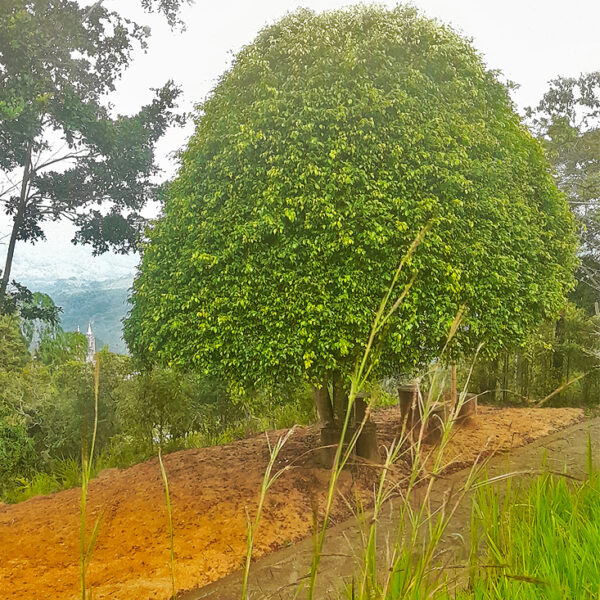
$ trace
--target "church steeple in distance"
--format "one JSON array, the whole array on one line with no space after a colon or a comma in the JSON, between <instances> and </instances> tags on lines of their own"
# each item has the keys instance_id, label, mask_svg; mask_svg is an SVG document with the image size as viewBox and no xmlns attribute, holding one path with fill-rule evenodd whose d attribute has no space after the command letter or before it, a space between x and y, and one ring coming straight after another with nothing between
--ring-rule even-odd
<instances>
[{"instance_id":1,"label":"church steeple in distance","mask_svg":"<svg viewBox=\"0 0 600 600\"><path fill-rule=\"evenodd\" d=\"M93 363L95 358L96 350L96 346L94 332L93 334L91 323L88 323L88 329L86 335L87 341L87 345L86 362Z\"/></svg>"}]
</instances>

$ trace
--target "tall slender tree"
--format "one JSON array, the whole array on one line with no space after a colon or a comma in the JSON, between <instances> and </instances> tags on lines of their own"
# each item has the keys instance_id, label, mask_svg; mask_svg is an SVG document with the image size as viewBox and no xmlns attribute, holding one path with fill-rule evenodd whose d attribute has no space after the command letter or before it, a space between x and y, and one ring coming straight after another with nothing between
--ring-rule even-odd
<instances>
[{"instance_id":1,"label":"tall slender tree","mask_svg":"<svg viewBox=\"0 0 600 600\"><path fill-rule=\"evenodd\" d=\"M180 119L174 110L179 91L172 81L155 90L155 98L132 116L117 115L106 99L130 61L134 48L145 48L150 31L106 8L100 1L84 8L72 0L0 0L0 198L0 207L12 222L0 284L0 312L6 312L9 303L7 295L16 243L20 241L36 242L44 238L43 223L49 220L69 219L77 227L73 243L91 244L96 254L108 251L127 252L134 248L143 221L139 210L157 193L154 178L158 171L154 152L155 144L169 126ZM144 7L163 11L173 24L182 0L142 0Z\"/></svg>"}]
</instances>

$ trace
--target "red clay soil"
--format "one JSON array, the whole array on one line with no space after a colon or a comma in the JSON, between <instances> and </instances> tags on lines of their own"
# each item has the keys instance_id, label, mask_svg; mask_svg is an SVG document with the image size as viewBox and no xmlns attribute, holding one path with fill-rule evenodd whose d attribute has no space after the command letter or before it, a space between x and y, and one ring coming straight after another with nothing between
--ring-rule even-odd
<instances>
[{"instance_id":1,"label":"red clay soil","mask_svg":"<svg viewBox=\"0 0 600 600\"><path fill-rule=\"evenodd\" d=\"M164 458L172 495L176 560L175 576L178 590L194 588L216 580L237 569L243 564L246 548L246 512L253 514L269 453L265 434L223 446L175 452ZM88 524L90 529L97 515L101 515L100 531L88 572L88 585L96 600L168 599L170 594L168 521L164 500L164 492L157 461L153 459L125 470L110 469L89 484ZM35 498L17 505L0 505L0 598L67 600L79 597L79 488ZM318 432L315 426L295 430L281 454L278 466L293 464L268 493L254 553L258 557L307 536L323 502L329 471L319 467L312 449L317 446ZM580 420L584 416L579 409L540 409L522 408L500 409L480 407L478 416L468 425L458 428L448 450L448 458L461 464L472 463L482 450L503 449L520 446ZM343 472L339 489L342 494L369 503L373 479L359 477L353 484L351 472ZM385 409L374 413L381 444L389 443L396 433L398 414L396 409ZM352 514L341 495L334 509L333 522L339 522ZM271 441L285 432L270 433Z\"/></svg>"}]
</instances>

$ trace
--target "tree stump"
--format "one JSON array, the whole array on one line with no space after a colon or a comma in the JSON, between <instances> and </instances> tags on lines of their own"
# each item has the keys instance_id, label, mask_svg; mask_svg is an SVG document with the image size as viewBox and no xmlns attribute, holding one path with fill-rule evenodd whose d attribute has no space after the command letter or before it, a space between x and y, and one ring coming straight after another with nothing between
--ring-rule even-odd
<instances>
[{"instance_id":1,"label":"tree stump","mask_svg":"<svg viewBox=\"0 0 600 600\"><path fill-rule=\"evenodd\" d=\"M419 389L417 382L413 382L413 384L400 386L398 388L398 393L401 423L402 427L406 421L406 427L410 430L414 429L421 421L421 414L418 398Z\"/></svg>"},{"instance_id":2,"label":"tree stump","mask_svg":"<svg viewBox=\"0 0 600 600\"><path fill-rule=\"evenodd\" d=\"M423 435L423 442L434 444L440 441L444 430L444 426L448 417L448 407L444 404L437 404L430 412Z\"/></svg>"},{"instance_id":3,"label":"tree stump","mask_svg":"<svg viewBox=\"0 0 600 600\"><path fill-rule=\"evenodd\" d=\"M322 426L321 431L321 446L320 461L322 465L328 468L332 466L337 448L341 440L343 423L339 419L335 420ZM355 455L370 461L379 462L379 455L377 439L376 425L368 418L365 422L356 442L353 452ZM363 394L358 394L354 401L353 407L343 444L347 446L365 418L367 406L367 396Z\"/></svg>"},{"instance_id":4,"label":"tree stump","mask_svg":"<svg viewBox=\"0 0 600 600\"><path fill-rule=\"evenodd\" d=\"M475 417L477 413L477 395L471 393L467 393L464 401L460 407L458 405L458 400L455 408L456 412L455 418L457 422L461 424L465 424L471 421L473 417Z\"/></svg>"},{"instance_id":5,"label":"tree stump","mask_svg":"<svg viewBox=\"0 0 600 600\"><path fill-rule=\"evenodd\" d=\"M355 449L357 456L361 457L373 462L379 462L380 458L377 440L377 436L376 425L368 417L364 424L362 429L358 437ZM359 428L365 417L368 404L368 398L365 394L359 393L356 397L354 403L354 420L355 428Z\"/></svg>"},{"instance_id":6,"label":"tree stump","mask_svg":"<svg viewBox=\"0 0 600 600\"><path fill-rule=\"evenodd\" d=\"M422 407L419 401L419 389L418 382L416 381L411 385L399 386L398 391L401 420L401 427L405 426L410 436L415 440L421 433L421 429L423 422L423 416ZM430 443L435 443L440 440L449 412L448 405L445 401L434 405L429 412L429 416L423 431L423 441Z\"/></svg>"}]
</instances>

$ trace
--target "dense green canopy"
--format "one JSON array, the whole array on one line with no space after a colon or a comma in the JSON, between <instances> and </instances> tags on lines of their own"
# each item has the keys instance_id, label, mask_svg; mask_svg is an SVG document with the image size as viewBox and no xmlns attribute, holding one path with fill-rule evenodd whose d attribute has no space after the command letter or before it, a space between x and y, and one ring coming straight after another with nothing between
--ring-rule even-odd
<instances>
[{"instance_id":1,"label":"dense green canopy","mask_svg":"<svg viewBox=\"0 0 600 600\"><path fill-rule=\"evenodd\" d=\"M194 368L246 384L270 380L285 381L302 375L312 381L324 381L334 372L348 373L363 351L376 310L404 253L426 222L433 225L402 276L405 283L415 274L415 282L390 326L380 353L380 373L406 371L438 354L459 307L466 305L466 318L456 339L458 351L484 340L490 349L519 340L539 319L556 311L572 279L575 244L570 210L554 184L540 146L521 124L505 89L466 40L411 8L360 7L318 14L303 9L266 28L239 55L198 110L196 132L182 156L182 167L170 190L162 216L151 229L132 296L133 307L124 331L132 353L149 361Z\"/></svg>"},{"instance_id":2,"label":"dense green canopy","mask_svg":"<svg viewBox=\"0 0 600 600\"><path fill-rule=\"evenodd\" d=\"M28 361L29 357L25 340L19 328L19 322L14 316L4 315L0 315L0 371L12 372L17 371L23 367Z\"/></svg>"}]
</instances>

